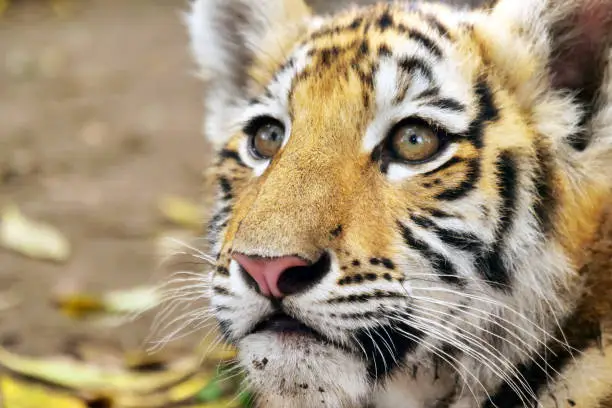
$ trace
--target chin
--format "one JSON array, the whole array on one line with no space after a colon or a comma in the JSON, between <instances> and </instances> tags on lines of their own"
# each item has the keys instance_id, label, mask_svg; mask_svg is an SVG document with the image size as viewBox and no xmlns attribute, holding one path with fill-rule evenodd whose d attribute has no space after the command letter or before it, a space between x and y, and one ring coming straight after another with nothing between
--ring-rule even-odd
<instances>
[{"instance_id":1,"label":"chin","mask_svg":"<svg viewBox=\"0 0 612 408\"><path fill-rule=\"evenodd\" d=\"M309 408L313 407L352 408L365 406L369 387L365 364L354 354L332 345L310 334L296 332L290 333L265 330L248 335L239 341L239 361L246 370L248 384L257 395L257 406L263 408Z\"/></svg>"}]
</instances>

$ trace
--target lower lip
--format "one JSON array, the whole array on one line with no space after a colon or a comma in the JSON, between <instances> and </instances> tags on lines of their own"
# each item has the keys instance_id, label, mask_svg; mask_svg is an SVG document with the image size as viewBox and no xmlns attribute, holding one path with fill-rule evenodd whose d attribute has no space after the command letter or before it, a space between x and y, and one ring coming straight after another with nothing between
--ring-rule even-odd
<instances>
[{"instance_id":1,"label":"lower lip","mask_svg":"<svg viewBox=\"0 0 612 408\"><path fill-rule=\"evenodd\" d=\"M328 341L315 331L302 323L287 316L273 316L258 324L257 326L253 331L253 333L266 332L272 332L277 333L283 336L297 336L301 337L303 336L312 337L320 341L326 342Z\"/></svg>"}]
</instances>

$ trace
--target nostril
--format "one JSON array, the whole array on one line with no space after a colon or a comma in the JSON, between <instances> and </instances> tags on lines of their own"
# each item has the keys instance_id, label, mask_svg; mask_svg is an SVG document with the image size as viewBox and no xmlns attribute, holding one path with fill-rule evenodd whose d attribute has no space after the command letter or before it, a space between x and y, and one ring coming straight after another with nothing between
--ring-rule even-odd
<instances>
[{"instance_id":1,"label":"nostril","mask_svg":"<svg viewBox=\"0 0 612 408\"><path fill-rule=\"evenodd\" d=\"M298 266L289 268L282 273L278 279L277 286L279 291L286 295L292 295L306 290L320 282L322 279L330 270L331 262L329 254L326 251L317 262L313 264L305 266Z\"/></svg>"}]
</instances>

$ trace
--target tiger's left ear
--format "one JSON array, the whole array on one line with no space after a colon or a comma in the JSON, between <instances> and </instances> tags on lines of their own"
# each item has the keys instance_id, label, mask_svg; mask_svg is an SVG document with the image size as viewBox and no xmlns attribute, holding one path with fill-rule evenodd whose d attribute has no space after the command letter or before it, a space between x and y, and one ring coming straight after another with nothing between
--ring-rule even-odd
<instances>
[{"instance_id":1,"label":"tiger's left ear","mask_svg":"<svg viewBox=\"0 0 612 408\"><path fill-rule=\"evenodd\" d=\"M189 33L192 53L198 65L199 75L207 85L205 100L206 109L205 130L208 139L216 145L222 144L229 138L231 131L229 124L236 115L232 113L232 109L240 109L236 105L238 101L247 99L255 74L264 75L260 72L254 72L254 65L280 64L299 36L304 31L312 14L303 0L191 0L191 10L184 16Z\"/></svg>"},{"instance_id":2,"label":"tiger's left ear","mask_svg":"<svg viewBox=\"0 0 612 408\"><path fill-rule=\"evenodd\" d=\"M495 21L503 21L505 25L510 27L512 34L527 39L532 54L538 58L543 58L548 75L548 86L554 90L567 91L574 95L585 115L581 123L587 123L595 111L608 75L612 46L612 0L499 0L492 10ZM580 150L585 148L588 141L577 141L576 148Z\"/></svg>"}]
</instances>

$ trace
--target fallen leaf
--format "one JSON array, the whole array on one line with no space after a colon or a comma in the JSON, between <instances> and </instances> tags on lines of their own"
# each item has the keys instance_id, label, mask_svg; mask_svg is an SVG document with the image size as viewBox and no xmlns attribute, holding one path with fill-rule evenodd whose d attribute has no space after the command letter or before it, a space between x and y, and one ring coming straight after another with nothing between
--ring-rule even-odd
<instances>
[{"instance_id":1,"label":"fallen leaf","mask_svg":"<svg viewBox=\"0 0 612 408\"><path fill-rule=\"evenodd\" d=\"M161 303L161 295L156 287L152 287L143 286L122 290L118 290L100 294L82 293L64 293L55 296L54 303L60 310L64 314L69 317L77 319L82 319L94 317L117 317L114 315L119 315L127 317L133 317L145 312L157 306Z\"/></svg>"},{"instance_id":2,"label":"fallen leaf","mask_svg":"<svg viewBox=\"0 0 612 408\"><path fill-rule=\"evenodd\" d=\"M9 4L9 0L0 0L0 17L8 8ZM0 402L1 403L1 400ZM1 405L0 406L1 408Z\"/></svg>"},{"instance_id":3,"label":"fallen leaf","mask_svg":"<svg viewBox=\"0 0 612 408\"><path fill-rule=\"evenodd\" d=\"M0 380L0 392L1 400L6 408L41 408L45 407L54 408L86 408L85 403L76 397L67 393L56 390L50 390L49 388L23 381L19 381L10 377L9 375L4 375Z\"/></svg>"},{"instance_id":4,"label":"fallen leaf","mask_svg":"<svg viewBox=\"0 0 612 408\"><path fill-rule=\"evenodd\" d=\"M161 303L161 294L156 287L149 287L143 286L125 290L120 290L109 292L103 295L103 302L108 312L121 314L126 313L142 313L151 309L157 306Z\"/></svg>"},{"instance_id":5,"label":"fallen leaf","mask_svg":"<svg viewBox=\"0 0 612 408\"><path fill-rule=\"evenodd\" d=\"M203 216L201 209L198 205L184 198L178 196L168 195L160 199L158 206L163 216L169 221L175 224L191 229L199 230L202 228Z\"/></svg>"},{"instance_id":6,"label":"fallen leaf","mask_svg":"<svg viewBox=\"0 0 612 408\"><path fill-rule=\"evenodd\" d=\"M67 260L70 254L70 245L67 239L57 230L49 225L42 223L33 221L26 218L16 206L9 206L4 209L0 215L0 244L6 248L23 254L32 258L50 260L62 262Z\"/></svg>"},{"instance_id":7,"label":"fallen leaf","mask_svg":"<svg viewBox=\"0 0 612 408\"><path fill-rule=\"evenodd\" d=\"M94 365L76 361L66 360L66 358L40 359L13 354L4 348L0 348L0 366L14 372L65 388L98 394L112 395L116 393L151 393L162 388L167 388L174 385L197 372L200 366L197 356L187 356L170 361L166 371L141 373L124 370L107 370Z\"/></svg>"},{"instance_id":8,"label":"fallen leaf","mask_svg":"<svg viewBox=\"0 0 612 408\"><path fill-rule=\"evenodd\" d=\"M62 313L70 318L77 319L89 318L93 315L97 315L105 312L106 308L102 298L95 295L83 293L74 293L72 294L64 294L56 296L54 300L55 306L59 308Z\"/></svg>"},{"instance_id":9,"label":"fallen leaf","mask_svg":"<svg viewBox=\"0 0 612 408\"><path fill-rule=\"evenodd\" d=\"M195 397L201 388L205 388L213 376L210 373L202 372L186 378L173 387L146 394L126 394L118 395L115 400L116 405L125 408L140 408L144 407L151 408L164 408L168 406L178 407L183 406L179 403L186 401L195 401Z\"/></svg>"},{"instance_id":10,"label":"fallen leaf","mask_svg":"<svg viewBox=\"0 0 612 408\"><path fill-rule=\"evenodd\" d=\"M168 354L164 357L156 356L155 367L141 365L154 361L139 352L135 354L124 354L124 363L117 363L118 349L109 343L93 342L81 339L67 348L68 354L52 358L35 358L18 355L0 347L0 372L7 373L0 377L0 395L5 391L6 408L81 408L95 406L119 408L166 408L170 406L177 408L248 408L252 398L246 392L236 393L243 377L235 375L231 364L223 363L212 368L202 364L200 355L195 351ZM104 357L105 352L111 355L110 365Z\"/></svg>"},{"instance_id":11,"label":"fallen leaf","mask_svg":"<svg viewBox=\"0 0 612 408\"><path fill-rule=\"evenodd\" d=\"M94 338L73 338L67 341L63 349L66 354L79 361L98 366L103 369L119 369L124 367L124 353L119 344L113 343L111 341Z\"/></svg>"}]
</instances>

